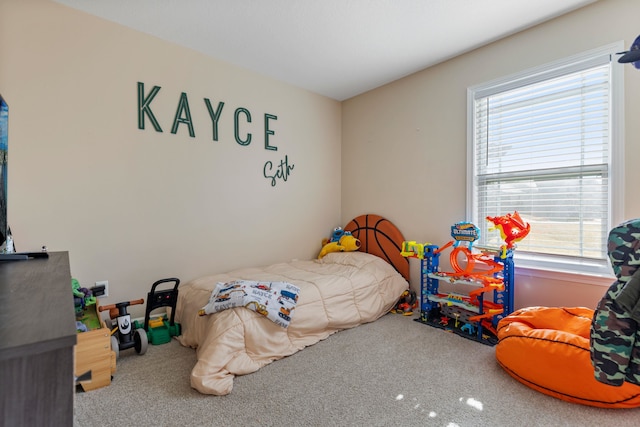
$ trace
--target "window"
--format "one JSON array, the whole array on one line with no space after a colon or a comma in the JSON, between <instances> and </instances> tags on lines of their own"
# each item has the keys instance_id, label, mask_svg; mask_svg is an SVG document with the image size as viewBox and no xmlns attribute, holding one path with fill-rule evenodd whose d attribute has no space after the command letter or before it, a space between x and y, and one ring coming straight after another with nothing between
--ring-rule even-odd
<instances>
[{"instance_id":1,"label":"window","mask_svg":"<svg viewBox=\"0 0 640 427\"><path fill-rule=\"evenodd\" d=\"M519 265L544 269L610 275L606 246L607 235L612 226L619 222L622 211L621 131L622 75L614 53L623 49L622 42L516 75L470 88L468 92L469 124L469 149L468 216L481 230L480 245L499 246L502 240L498 231L491 231L485 218L517 211L532 226L529 235L517 244L516 257Z\"/></svg>"}]
</instances>

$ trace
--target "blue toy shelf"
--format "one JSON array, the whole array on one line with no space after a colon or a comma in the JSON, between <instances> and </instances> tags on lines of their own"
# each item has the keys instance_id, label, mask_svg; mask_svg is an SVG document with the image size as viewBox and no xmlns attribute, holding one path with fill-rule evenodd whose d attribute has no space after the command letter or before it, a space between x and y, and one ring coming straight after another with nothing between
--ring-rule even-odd
<instances>
[{"instance_id":1,"label":"blue toy shelf","mask_svg":"<svg viewBox=\"0 0 640 427\"><path fill-rule=\"evenodd\" d=\"M424 252L420 254L421 267L420 315L416 321L455 333L461 336L489 345L494 345L498 342L496 329L498 321L514 311L513 289L514 277L513 249L503 251L499 248L480 248L476 246L476 250L481 251L485 257L492 257L492 262L502 267L491 276L491 285L472 277L457 276L453 273L441 273L439 266L441 252L438 246L425 243ZM469 286L472 290L466 294L456 293L439 293L441 281L458 285ZM487 296L493 297L487 300Z\"/></svg>"}]
</instances>

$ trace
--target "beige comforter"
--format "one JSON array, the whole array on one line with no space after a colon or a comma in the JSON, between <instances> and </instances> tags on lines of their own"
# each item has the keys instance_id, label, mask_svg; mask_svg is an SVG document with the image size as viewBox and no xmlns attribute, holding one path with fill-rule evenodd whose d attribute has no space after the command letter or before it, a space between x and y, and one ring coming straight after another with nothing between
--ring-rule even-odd
<instances>
[{"instance_id":1,"label":"beige comforter","mask_svg":"<svg viewBox=\"0 0 640 427\"><path fill-rule=\"evenodd\" d=\"M183 334L177 338L182 345L197 348L197 362L191 373L191 386L204 394L226 395L232 391L234 376L252 373L275 360L283 358L319 341L338 331L376 320L391 309L408 285L407 281L387 262L373 255L359 252L338 252L329 254L320 260L296 261L257 268L249 268L201 278L180 286L175 320L181 324ZM294 284L300 288L298 303L291 317L291 323L287 329L277 325L267 318L244 307L234 308L203 317L198 316L198 310L207 304L212 291L218 282L227 282L234 280L283 281Z\"/></svg>"}]
</instances>

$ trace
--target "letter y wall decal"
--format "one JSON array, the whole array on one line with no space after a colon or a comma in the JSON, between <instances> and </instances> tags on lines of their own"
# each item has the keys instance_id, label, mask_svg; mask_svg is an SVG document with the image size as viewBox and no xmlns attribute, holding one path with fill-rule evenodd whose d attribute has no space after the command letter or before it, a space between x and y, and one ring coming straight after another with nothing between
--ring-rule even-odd
<instances>
[{"instance_id":1,"label":"letter y wall decal","mask_svg":"<svg viewBox=\"0 0 640 427\"><path fill-rule=\"evenodd\" d=\"M209 98L204 97L202 105L210 117L211 141L218 142L220 138L219 125L226 122L233 125L234 138L237 145L245 147L250 145L256 139L252 131L253 115L249 109L242 107L238 107L231 111L225 110L225 102L219 101L216 106ZM162 103L168 101L160 95L161 86L155 85L146 91L144 82L137 82L137 115L138 129L146 130L148 122L155 132L162 133L163 129L153 111L153 102ZM193 120L189 98L185 91L170 100L177 105L175 114L170 127L172 135L186 131L191 138L196 138L196 125ZM272 188L279 182L286 182L294 169L294 165L286 155L276 162L268 160L264 163L263 176ZM264 149L268 151L278 151L277 147L272 140L276 133L272 128L273 122L278 119L276 114L262 113L263 129L262 137Z\"/></svg>"}]
</instances>

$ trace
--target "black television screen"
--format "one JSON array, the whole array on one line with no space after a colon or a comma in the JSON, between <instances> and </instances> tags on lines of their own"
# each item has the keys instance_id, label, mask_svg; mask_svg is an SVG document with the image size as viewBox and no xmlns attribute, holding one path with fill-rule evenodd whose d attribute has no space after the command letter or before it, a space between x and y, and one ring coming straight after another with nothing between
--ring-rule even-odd
<instances>
[{"instance_id":1,"label":"black television screen","mask_svg":"<svg viewBox=\"0 0 640 427\"><path fill-rule=\"evenodd\" d=\"M8 228L7 217L7 192L8 188L7 184L8 170L8 105L0 93L0 252L5 249Z\"/></svg>"}]
</instances>

